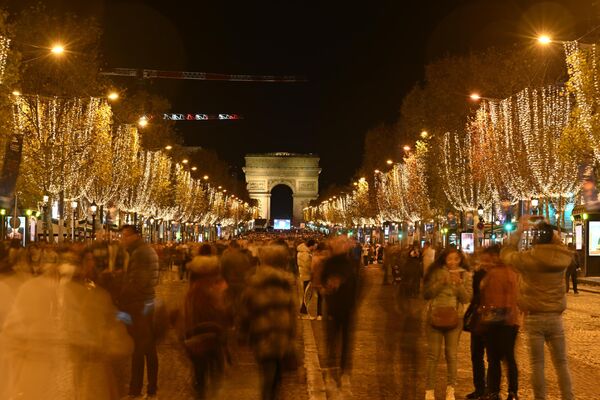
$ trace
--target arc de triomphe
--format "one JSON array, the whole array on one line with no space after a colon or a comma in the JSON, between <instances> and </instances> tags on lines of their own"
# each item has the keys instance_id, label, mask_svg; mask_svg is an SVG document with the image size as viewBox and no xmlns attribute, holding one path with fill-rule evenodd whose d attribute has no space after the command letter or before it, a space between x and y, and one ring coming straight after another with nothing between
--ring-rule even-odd
<instances>
[{"instance_id":1,"label":"arc de triomphe","mask_svg":"<svg viewBox=\"0 0 600 400\"><path fill-rule=\"evenodd\" d=\"M276 153L267 153L265 154L249 154L245 156L245 164L244 171L250 198L258 200L258 207L261 218L271 219L270 202L271 192L274 187L281 184L288 186L293 192L293 223L297 224L303 220L303 210L310 201L318 198L318 178L321 171L319 167L320 157L310 154Z\"/></svg>"}]
</instances>

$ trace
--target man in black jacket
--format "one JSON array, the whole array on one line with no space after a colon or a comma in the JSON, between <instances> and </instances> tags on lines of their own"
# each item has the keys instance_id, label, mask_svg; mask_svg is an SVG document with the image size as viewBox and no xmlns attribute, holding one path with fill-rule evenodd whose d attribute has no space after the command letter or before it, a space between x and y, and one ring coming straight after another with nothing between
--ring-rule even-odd
<instances>
[{"instance_id":1,"label":"man in black jacket","mask_svg":"<svg viewBox=\"0 0 600 400\"><path fill-rule=\"evenodd\" d=\"M158 282L159 270L158 256L152 247L145 243L139 234L136 227L131 225L124 225L121 230L121 241L129 255L129 259L124 277L122 289L118 299L118 307L130 316L131 320L128 326L128 331L134 341L134 351L132 356L131 375L129 390L129 396L133 398L141 395L143 383L144 368L146 365L148 382L146 393L148 397L155 396L157 389L158 367L158 360L153 327L155 288Z\"/></svg>"}]
</instances>

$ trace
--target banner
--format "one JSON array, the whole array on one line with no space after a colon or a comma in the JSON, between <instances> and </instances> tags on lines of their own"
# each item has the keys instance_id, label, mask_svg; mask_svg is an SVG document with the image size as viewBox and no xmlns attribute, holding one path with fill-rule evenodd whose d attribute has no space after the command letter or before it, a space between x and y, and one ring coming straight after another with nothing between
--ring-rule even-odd
<instances>
[{"instance_id":1,"label":"banner","mask_svg":"<svg viewBox=\"0 0 600 400\"><path fill-rule=\"evenodd\" d=\"M11 200L14 195L15 188L20 166L23 141L23 135L19 134L14 134L7 144L5 153L4 162L0 176L0 206L4 208L11 208Z\"/></svg>"}]
</instances>

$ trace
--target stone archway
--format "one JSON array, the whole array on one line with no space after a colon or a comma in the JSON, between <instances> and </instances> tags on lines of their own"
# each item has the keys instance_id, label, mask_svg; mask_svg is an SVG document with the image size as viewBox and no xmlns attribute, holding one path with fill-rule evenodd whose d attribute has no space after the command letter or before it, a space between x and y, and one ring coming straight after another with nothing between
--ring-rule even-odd
<instances>
[{"instance_id":1,"label":"stone archway","mask_svg":"<svg viewBox=\"0 0 600 400\"><path fill-rule=\"evenodd\" d=\"M247 187L250 197L257 200L260 217L270 219L271 198L271 190L276 186L282 184L291 188L293 197L293 213L292 224L297 225L303 221L303 210L310 201L318 198L318 178L321 171L319 167L319 157L311 154L275 153L268 153L264 154L246 154L244 172L246 177Z\"/></svg>"}]
</instances>

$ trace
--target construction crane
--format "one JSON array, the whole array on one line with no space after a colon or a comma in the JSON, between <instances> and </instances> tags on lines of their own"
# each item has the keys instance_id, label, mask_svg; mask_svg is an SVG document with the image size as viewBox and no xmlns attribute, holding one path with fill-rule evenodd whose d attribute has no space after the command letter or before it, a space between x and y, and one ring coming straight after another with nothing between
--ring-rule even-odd
<instances>
[{"instance_id":1,"label":"construction crane","mask_svg":"<svg viewBox=\"0 0 600 400\"><path fill-rule=\"evenodd\" d=\"M213 81L251 82L280 83L292 83L307 82L306 78L298 76L288 75L279 76L273 75L228 74L199 72L168 71L145 69L122 68L103 69L99 74L107 76L118 76L131 77L143 79L177 79L190 80Z\"/></svg>"}]
</instances>

